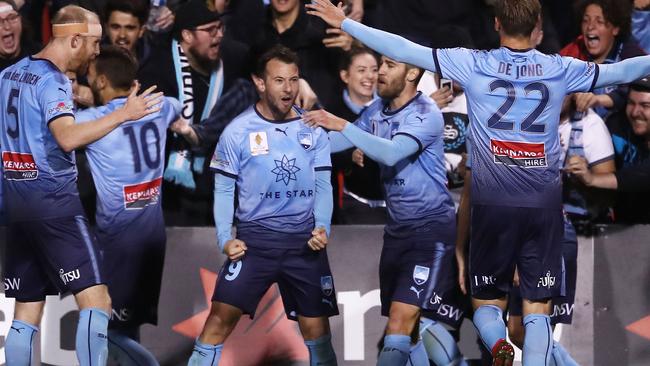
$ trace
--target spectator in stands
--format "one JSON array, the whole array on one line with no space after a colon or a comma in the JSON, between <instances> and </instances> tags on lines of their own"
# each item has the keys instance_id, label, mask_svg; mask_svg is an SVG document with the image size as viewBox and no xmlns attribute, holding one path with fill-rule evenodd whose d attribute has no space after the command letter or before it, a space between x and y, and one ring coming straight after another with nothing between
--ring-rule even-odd
<instances>
[{"instance_id":1,"label":"spectator in stands","mask_svg":"<svg viewBox=\"0 0 650 366\"><path fill-rule=\"evenodd\" d=\"M646 53L650 53L650 0L634 0L634 10L632 14L632 34L636 40Z\"/></svg>"},{"instance_id":2,"label":"spectator in stands","mask_svg":"<svg viewBox=\"0 0 650 366\"><path fill-rule=\"evenodd\" d=\"M38 46L30 41L28 37L23 37L23 22L21 17L18 12L18 8L13 0L0 0L0 70L2 70L28 55L38 52Z\"/></svg>"},{"instance_id":3,"label":"spectator in stands","mask_svg":"<svg viewBox=\"0 0 650 366\"><path fill-rule=\"evenodd\" d=\"M607 119L607 125L611 134L615 153L615 161L617 170L633 167L650 161L650 76L631 83L626 107L624 111L614 114ZM646 195L619 193L614 208L614 220L619 223L650 223L650 197Z\"/></svg>"},{"instance_id":4,"label":"spectator in stands","mask_svg":"<svg viewBox=\"0 0 650 366\"><path fill-rule=\"evenodd\" d=\"M145 27L149 12L149 4L148 0L109 0L106 5L105 12L104 26L107 43L126 49L135 57L139 65L138 70L140 71L149 62L152 51L150 37L144 37L146 28ZM152 68L156 65L148 65Z\"/></svg>"},{"instance_id":5,"label":"spectator in stands","mask_svg":"<svg viewBox=\"0 0 650 366\"><path fill-rule=\"evenodd\" d=\"M177 9L172 42L156 49L150 59L155 61L155 65L143 69L139 76L144 88L155 84L165 95L179 98L183 104L182 117L192 124L199 125L208 117L212 108L221 97L223 93L228 91L237 78L247 77L247 50L244 45L234 42L223 42L223 25L218 13L209 10L204 0L190 0ZM169 142L168 164L164 174L165 182L164 188L165 196L163 203L167 222L171 225L212 225L212 174L208 172L209 158L215 146L205 147L194 150L180 137L172 138Z\"/></svg>"},{"instance_id":6,"label":"spectator in stands","mask_svg":"<svg viewBox=\"0 0 650 366\"><path fill-rule=\"evenodd\" d=\"M325 24L321 20L307 15L301 0L271 0L263 29L257 36L254 47L254 54L261 54L266 50L277 44L281 44L291 49L299 55L301 76L309 82L323 105L329 105L335 98L339 98L338 92L340 83L337 73L342 50L346 51L350 49L352 42L352 38L340 29L327 29Z\"/></svg>"},{"instance_id":7,"label":"spectator in stands","mask_svg":"<svg viewBox=\"0 0 650 366\"><path fill-rule=\"evenodd\" d=\"M563 48L560 53L565 56L571 56L583 60L588 60L597 63L612 63L620 60L645 54L630 34L631 10L631 5L628 1L605 0L585 0L579 3L578 13L582 18L581 26L582 34L575 40ZM595 90L591 93L582 93L577 95L576 100L578 111L583 112L592 107L601 117L605 118L610 109L614 111L622 109L625 104L625 90L618 87L607 87Z\"/></svg>"},{"instance_id":8,"label":"spectator in stands","mask_svg":"<svg viewBox=\"0 0 650 366\"><path fill-rule=\"evenodd\" d=\"M386 220L385 204L379 178L379 167L377 163L368 158L364 159L362 151L355 148L332 154L332 183L334 195L334 213L333 222L339 224L384 224ZM343 56L340 68L339 75L344 85L339 95L327 109L336 115L349 121L355 121L365 107L377 98L376 92L379 62L376 54L371 50L364 47L355 46ZM354 164L352 160L353 154L356 158L360 165Z\"/></svg>"}]
</instances>

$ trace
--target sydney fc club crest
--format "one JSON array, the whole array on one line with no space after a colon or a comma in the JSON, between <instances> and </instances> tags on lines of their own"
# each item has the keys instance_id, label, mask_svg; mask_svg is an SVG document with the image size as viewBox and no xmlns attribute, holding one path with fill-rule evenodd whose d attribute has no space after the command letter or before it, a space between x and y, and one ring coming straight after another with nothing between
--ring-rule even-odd
<instances>
[{"instance_id":1,"label":"sydney fc club crest","mask_svg":"<svg viewBox=\"0 0 650 366\"><path fill-rule=\"evenodd\" d=\"M331 296L333 291L333 280L332 276L322 276L321 279L321 285L322 291L325 296Z\"/></svg>"},{"instance_id":2,"label":"sydney fc club crest","mask_svg":"<svg viewBox=\"0 0 650 366\"><path fill-rule=\"evenodd\" d=\"M413 274L413 278L414 282L418 285L421 285L427 281L429 276L430 271L431 270L427 267L416 265L414 268Z\"/></svg>"},{"instance_id":3,"label":"sydney fc club crest","mask_svg":"<svg viewBox=\"0 0 650 366\"><path fill-rule=\"evenodd\" d=\"M306 150L308 150L313 144L313 140L312 133L310 132L302 132L298 133L298 139L301 146Z\"/></svg>"}]
</instances>

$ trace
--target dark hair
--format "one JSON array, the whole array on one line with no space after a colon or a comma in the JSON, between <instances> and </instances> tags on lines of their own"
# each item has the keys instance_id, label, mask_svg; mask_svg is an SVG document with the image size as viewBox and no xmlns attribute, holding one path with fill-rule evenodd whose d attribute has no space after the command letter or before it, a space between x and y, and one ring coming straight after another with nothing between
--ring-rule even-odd
<instances>
[{"instance_id":1,"label":"dark hair","mask_svg":"<svg viewBox=\"0 0 650 366\"><path fill-rule=\"evenodd\" d=\"M541 6L538 0L499 0L495 7L495 15L501 25L503 32L507 35L515 37L519 36L524 37L529 37L534 29L541 15Z\"/></svg>"},{"instance_id":2,"label":"dark hair","mask_svg":"<svg viewBox=\"0 0 650 366\"><path fill-rule=\"evenodd\" d=\"M259 58L256 65L255 71L255 75L261 78L265 76L266 67L268 62L275 59L287 64L295 64L297 67L299 64L299 59L296 53L287 47L280 44L277 44L263 53Z\"/></svg>"},{"instance_id":3,"label":"dark hair","mask_svg":"<svg viewBox=\"0 0 650 366\"><path fill-rule=\"evenodd\" d=\"M367 54L371 55L376 61L379 65L379 57L377 53L368 48L364 46L353 46L350 50L346 52L342 55L340 64L339 65L339 70L347 70L351 65L355 58L360 55Z\"/></svg>"},{"instance_id":4,"label":"dark hair","mask_svg":"<svg viewBox=\"0 0 650 366\"><path fill-rule=\"evenodd\" d=\"M604 19L615 27L619 27L619 33L618 37L625 37L630 34L631 24L631 16L633 8L631 1L617 0L584 0L577 3L577 9L576 13L579 17L578 24L582 22L586 9L590 5L598 5L602 10Z\"/></svg>"},{"instance_id":5,"label":"dark hair","mask_svg":"<svg viewBox=\"0 0 650 366\"><path fill-rule=\"evenodd\" d=\"M103 19L104 23L107 23L110 17L112 12L117 11L130 14L138 19L140 26L144 26L146 23L148 18L150 7L150 2L143 0L109 0L106 4L104 13L105 19Z\"/></svg>"},{"instance_id":6,"label":"dark hair","mask_svg":"<svg viewBox=\"0 0 650 366\"><path fill-rule=\"evenodd\" d=\"M136 77L138 67L137 63L129 51L119 47L110 45L108 46L103 46L100 53L95 60L95 67L97 75L105 75L112 87L116 89L127 90L131 87Z\"/></svg>"}]
</instances>

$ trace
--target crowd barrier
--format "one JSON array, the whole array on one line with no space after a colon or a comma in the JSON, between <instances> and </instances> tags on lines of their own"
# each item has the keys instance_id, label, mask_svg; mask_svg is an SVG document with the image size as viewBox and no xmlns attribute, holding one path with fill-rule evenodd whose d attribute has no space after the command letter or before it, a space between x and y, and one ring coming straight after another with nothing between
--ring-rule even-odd
<instances>
[{"instance_id":1,"label":"crowd barrier","mask_svg":"<svg viewBox=\"0 0 650 366\"><path fill-rule=\"evenodd\" d=\"M581 365L649 365L650 358L650 226L607 227L595 238L579 238L578 292L574 308L554 309L554 311L574 311L574 325L556 328L555 336L573 355ZM206 317L217 273L224 258L217 250L213 228L168 228L168 242L159 311L159 325L142 327L142 341L155 355L162 365L186 365L195 338L199 333ZM386 321L379 314L378 266L382 235L381 226L339 226L332 229L331 244L328 249L341 315L331 319L334 346L341 365L361 366L376 364L377 344ZM273 286L261 301L255 319L243 318L225 347L221 365L232 366L265 365L307 365L308 354L295 323L286 319L278 291ZM43 365L75 365L74 338L77 316L73 297L49 297L35 352ZM4 336L8 331L13 313L13 301L0 294L0 364L4 364ZM473 326L466 320L462 326L460 347L467 358L479 358ZM459 309L448 307L441 311L447 316L463 316ZM4 280L4 288L20 285ZM117 310L112 316L122 316Z\"/></svg>"}]
</instances>

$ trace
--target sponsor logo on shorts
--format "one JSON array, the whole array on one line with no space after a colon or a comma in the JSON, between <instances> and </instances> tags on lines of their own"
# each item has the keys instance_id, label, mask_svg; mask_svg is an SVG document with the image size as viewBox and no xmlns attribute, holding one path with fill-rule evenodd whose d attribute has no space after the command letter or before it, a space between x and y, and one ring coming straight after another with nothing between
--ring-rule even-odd
<instances>
[{"instance_id":1,"label":"sponsor logo on shorts","mask_svg":"<svg viewBox=\"0 0 650 366\"><path fill-rule=\"evenodd\" d=\"M544 143L531 143L495 140L491 139L491 150L494 158L494 162L498 164L503 164L509 166L515 166L527 168L543 167L547 167L547 160Z\"/></svg>"},{"instance_id":2,"label":"sponsor logo on shorts","mask_svg":"<svg viewBox=\"0 0 650 366\"><path fill-rule=\"evenodd\" d=\"M17 181L30 180L34 180L38 178L38 169L32 154L6 151L3 151L2 156L4 175L5 179Z\"/></svg>"},{"instance_id":3,"label":"sponsor logo on shorts","mask_svg":"<svg viewBox=\"0 0 650 366\"><path fill-rule=\"evenodd\" d=\"M552 312L551 317L563 316L567 315L568 316L572 315L572 313L574 309L574 304L566 303L560 303L562 304L558 304L554 305L553 310L553 314Z\"/></svg>"},{"instance_id":4,"label":"sponsor logo on shorts","mask_svg":"<svg viewBox=\"0 0 650 366\"><path fill-rule=\"evenodd\" d=\"M413 273L413 278L414 282L418 285L421 285L425 283L428 279L430 271L430 269L431 268L418 265L417 264L414 268Z\"/></svg>"},{"instance_id":5,"label":"sponsor logo on shorts","mask_svg":"<svg viewBox=\"0 0 650 366\"><path fill-rule=\"evenodd\" d=\"M442 300L442 297L441 297L434 292L429 300L429 303L432 305L436 305L441 304Z\"/></svg>"},{"instance_id":6,"label":"sponsor logo on shorts","mask_svg":"<svg viewBox=\"0 0 650 366\"><path fill-rule=\"evenodd\" d=\"M20 289L20 285L21 279L19 278L4 278L4 289L5 291L12 290L18 290Z\"/></svg>"},{"instance_id":7,"label":"sponsor logo on shorts","mask_svg":"<svg viewBox=\"0 0 650 366\"><path fill-rule=\"evenodd\" d=\"M474 278L474 282L475 286L488 285L495 285L497 280L495 276L490 275L484 276L486 275L476 276L475 274Z\"/></svg>"},{"instance_id":8,"label":"sponsor logo on shorts","mask_svg":"<svg viewBox=\"0 0 650 366\"><path fill-rule=\"evenodd\" d=\"M123 186L123 194L125 209L129 210L134 209L142 209L148 206L158 204L161 190L162 176L151 181L127 186Z\"/></svg>"},{"instance_id":9,"label":"sponsor logo on shorts","mask_svg":"<svg viewBox=\"0 0 650 366\"><path fill-rule=\"evenodd\" d=\"M547 271L546 275L540 278L537 285L538 288L544 287L549 289L555 286L556 281L556 277L555 276L551 276L551 272Z\"/></svg>"},{"instance_id":10,"label":"sponsor logo on shorts","mask_svg":"<svg viewBox=\"0 0 650 366\"><path fill-rule=\"evenodd\" d=\"M421 289L419 290L413 286L411 286L410 289L412 291L416 294L418 299L420 298L420 293L425 289Z\"/></svg>"},{"instance_id":11,"label":"sponsor logo on shorts","mask_svg":"<svg viewBox=\"0 0 650 366\"><path fill-rule=\"evenodd\" d=\"M131 317L131 313L130 309L126 308L122 308L120 309L112 309L111 320L114 321L120 321L124 322L129 321Z\"/></svg>"},{"instance_id":12,"label":"sponsor logo on shorts","mask_svg":"<svg viewBox=\"0 0 650 366\"><path fill-rule=\"evenodd\" d=\"M464 314L464 312L460 309L450 305L446 304L441 304L437 311L437 314L442 317L448 318L457 322Z\"/></svg>"},{"instance_id":13,"label":"sponsor logo on shorts","mask_svg":"<svg viewBox=\"0 0 650 366\"><path fill-rule=\"evenodd\" d=\"M322 298L322 303L328 304L331 307L329 308L334 308L334 305L332 301L328 299L324 298Z\"/></svg>"},{"instance_id":14,"label":"sponsor logo on shorts","mask_svg":"<svg viewBox=\"0 0 650 366\"><path fill-rule=\"evenodd\" d=\"M66 272L62 269L60 269L59 272L59 276L64 284L66 284L66 285L71 282L80 278L80 273L78 269L72 271Z\"/></svg>"},{"instance_id":15,"label":"sponsor logo on shorts","mask_svg":"<svg viewBox=\"0 0 650 366\"><path fill-rule=\"evenodd\" d=\"M333 291L333 280L332 276L322 276L320 280L321 282L321 287L322 291L325 296L331 296Z\"/></svg>"}]
</instances>

